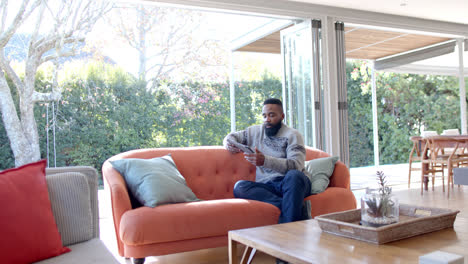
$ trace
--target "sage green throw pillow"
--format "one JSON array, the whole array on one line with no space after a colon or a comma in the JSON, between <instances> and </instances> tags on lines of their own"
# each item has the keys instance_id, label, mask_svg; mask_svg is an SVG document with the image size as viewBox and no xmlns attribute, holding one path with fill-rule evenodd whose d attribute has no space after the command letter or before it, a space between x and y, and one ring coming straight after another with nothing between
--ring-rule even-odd
<instances>
[{"instance_id":1,"label":"sage green throw pillow","mask_svg":"<svg viewBox=\"0 0 468 264\"><path fill-rule=\"evenodd\" d=\"M165 204L195 201L199 200L187 185L185 180L178 170L171 156L166 154L166 156L150 159L139 159L133 158L110 161L113 167L122 174L131 192L138 201L145 206L152 207Z\"/></svg>"},{"instance_id":2,"label":"sage green throw pillow","mask_svg":"<svg viewBox=\"0 0 468 264\"><path fill-rule=\"evenodd\" d=\"M336 156L332 157L329 157L310 160L305 162L305 173L309 178L311 182L311 194L316 194L324 191L328 186L330 182L330 177L333 173L335 165L339 158Z\"/></svg>"}]
</instances>

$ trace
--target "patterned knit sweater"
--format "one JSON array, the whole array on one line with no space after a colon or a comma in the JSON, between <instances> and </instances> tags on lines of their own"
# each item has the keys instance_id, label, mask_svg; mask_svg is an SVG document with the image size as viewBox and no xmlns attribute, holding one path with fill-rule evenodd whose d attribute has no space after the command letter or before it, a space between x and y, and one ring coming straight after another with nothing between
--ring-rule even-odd
<instances>
[{"instance_id":1,"label":"patterned knit sweater","mask_svg":"<svg viewBox=\"0 0 468 264\"><path fill-rule=\"evenodd\" d=\"M275 136L269 137L265 134L265 125L257 125L249 127L245 130L229 133L224 139L223 143L226 148L228 138L242 144L250 146L253 150L256 148L265 155L264 166L257 166L256 171L256 182L265 182L277 176L284 176L288 170L295 170L304 171L305 154L306 154L302 135L296 130L282 123L281 128Z\"/></svg>"}]
</instances>

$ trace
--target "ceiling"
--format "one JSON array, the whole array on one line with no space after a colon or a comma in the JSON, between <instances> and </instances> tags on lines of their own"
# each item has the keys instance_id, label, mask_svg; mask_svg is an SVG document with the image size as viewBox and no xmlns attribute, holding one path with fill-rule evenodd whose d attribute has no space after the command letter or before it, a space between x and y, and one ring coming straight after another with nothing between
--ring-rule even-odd
<instances>
[{"instance_id":1,"label":"ceiling","mask_svg":"<svg viewBox=\"0 0 468 264\"><path fill-rule=\"evenodd\" d=\"M449 38L403 33L392 31L387 31L364 28L345 26L345 35L346 57L354 59L368 59L373 60L416 49L443 42L450 40ZM268 35L238 49L236 51L260 52L273 53L281 53L280 35L280 31L276 31Z\"/></svg>"},{"instance_id":2,"label":"ceiling","mask_svg":"<svg viewBox=\"0 0 468 264\"><path fill-rule=\"evenodd\" d=\"M423 19L428 19L428 23L434 20L454 23L465 24L468 28L468 0L450 0L438 1L416 0L355 0L351 1L347 0L278 0L286 2L300 2L324 6L351 9ZM448 38L404 32L399 32L392 30L377 29L361 27L354 25L346 25L345 30L346 58L377 60L399 54L451 40ZM245 46L234 49L240 51L246 51L276 53L281 53L280 35L280 31L276 30L271 33L260 38L253 42L246 42ZM450 59L450 64L458 64L458 60L456 56L455 58ZM458 72L456 67L447 67L447 71ZM451 54L444 57L457 55ZM444 74L447 72L440 72Z\"/></svg>"},{"instance_id":3,"label":"ceiling","mask_svg":"<svg viewBox=\"0 0 468 264\"><path fill-rule=\"evenodd\" d=\"M408 0L326 0L285 0L283 1L309 3L314 4L352 9L375 12L389 14L412 17L426 19L457 23L465 24L468 26L468 0Z\"/></svg>"},{"instance_id":4,"label":"ceiling","mask_svg":"<svg viewBox=\"0 0 468 264\"><path fill-rule=\"evenodd\" d=\"M280 31L276 31L268 35L249 44L239 48L234 51L237 51L254 52L271 53L280 54L281 52L280 35Z\"/></svg>"},{"instance_id":5,"label":"ceiling","mask_svg":"<svg viewBox=\"0 0 468 264\"><path fill-rule=\"evenodd\" d=\"M346 58L369 59L378 62L387 61L404 56L416 58L422 60L419 54L424 53L432 53L433 49L437 49L453 42L431 47L431 45L448 41L450 39L440 36L450 36L458 38L465 37L465 52L468 45L466 32L468 32L468 0L344 0L240 0L236 1L224 0L147 0L150 1L192 5L207 8L234 10L238 12L262 12L264 9L268 13L293 17L302 17L294 14L301 13L303 7L306 13L314 10L321 14L326 13L327 7L331 7L329 16L343 17L345 24ZM267 31L263 28L255 29L233 40L230 47L232 51L245 51L275 53L281 53L280 31L290 25L271 28ZM380 15L382 19L391 18L380 29L375 23L367 25L366 21L378 22ZM452 71L458 72L458 58L449 58L450 63L457 67L447 66ZM412 21L405 18L417 18L415 27L411 26ZM288 15L280 12L285 9L291 11L293 15ZM310 4L311 9L307 9L305 5L300 5L300 3ZM441 53L451 57L453 54ZM406 29L397 32L398 28ZM345 18L351 18L348 22ZM441 67L438 63L435 67ZM286 8L291 5L291 9ZM393 17L385 15L395 15Z\"/></svg>"},{"instance_id":6,"label":"ceiling","mask_svg":"<svg viewBox=\"0 0 468 264\"><path fill-rule=\"evenodd\" d=\"M391 31L386 31L354 27L345 27L345 37L346 57L354 59L369 59L373 60L428 46L450 40L449 38L445 38L433 36L422 35L403 33Z\"/></svg>"}]
</instances>

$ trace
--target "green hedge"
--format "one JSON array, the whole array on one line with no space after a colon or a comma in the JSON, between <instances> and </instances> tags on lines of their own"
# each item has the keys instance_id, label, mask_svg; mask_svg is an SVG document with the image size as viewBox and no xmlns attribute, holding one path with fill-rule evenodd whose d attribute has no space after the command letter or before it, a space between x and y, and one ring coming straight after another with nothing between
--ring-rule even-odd
<instances>
[{"instance_id":1,"label":"green hedge","mask_svg":"<svg viewBox=\"0 0 468 264\"><path fill-rule=\"evenodd\" d=\"M195 82L169 83L161 82L154 90L148 90L145 85L118 67L101 63L87 63L69 71L62 84L64 88L62 100L56 105L56 138L57 166L88 165L100 170L103 162L111 156L128 150L149 147L166 147L212 145L221 145L224 137L230 130L230 104L228 83L199 83ZM440 132L444 129L460 128L459 113L458 83L456 78L448 77L385 73L377 73L380 160L382 164L407 162L411 144L408 136L418 135L423 128ZM347 62L347 73L351 167L373 165L373 140L370 80L368 65L361 62ZM281 97L281 80L266 73L261 80L236 82L236 125L239 130L261 122L262 101L268 97ZM4 128L0 122L0 170L15 166ZM40 135L42 156L46 158L46 105L40 103L34 107ZM40 91L50 84L51 75L39 72L36 85ZM53 165L53 140L50 131L49 158ZM52 109L49 103L49 125L52 126Z\"/></svg>"}]
</instances>

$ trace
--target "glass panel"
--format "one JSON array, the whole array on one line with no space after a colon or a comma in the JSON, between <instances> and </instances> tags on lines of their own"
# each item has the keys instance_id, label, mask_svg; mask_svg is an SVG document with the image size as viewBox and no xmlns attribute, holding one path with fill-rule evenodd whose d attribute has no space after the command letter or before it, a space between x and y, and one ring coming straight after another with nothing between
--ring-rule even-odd
<instances>
[{"instance_id":1,"label":"glass panel","mask_svg":"<svg viewBox=\"0 0 468 264\"><path fill-rule=\"evenodd\" d=\"M284 90L285 88L284 96L286 115L286 123L290 126L298 130L304 136L305 145L311 146L315 146L314 138L314 99L312 77L312 53L311 26L311 22L305 22L282 32L282 40L284 59Z\"/></svg>"}]
</instances>

